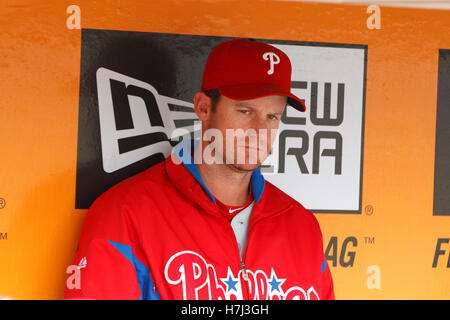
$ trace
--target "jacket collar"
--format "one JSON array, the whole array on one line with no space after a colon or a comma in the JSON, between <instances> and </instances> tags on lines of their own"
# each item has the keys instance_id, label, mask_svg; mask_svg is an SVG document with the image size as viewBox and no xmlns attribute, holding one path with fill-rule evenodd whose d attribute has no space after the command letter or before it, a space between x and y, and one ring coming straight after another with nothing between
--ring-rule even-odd
<instances>
[{"instance_id":1,"label":"jacket collar","mask_svg":"<svg viewBox=\"0 0 450 320\"><path fill-rule=\"evenodd\" d=\"M183 140L175 146L173 152L174 154L185 168L187 169L200 185L208 196L211 202L216 203L215 199L204 183L196 165L191 155L194 149L198 147L200 141L196 140L192 140L186 139ZM255 200L255 204L259 203L264 190L265 182L264 178L260 172L259 167L252 172L250 183L251 183L251 189Z\"/></svg>"},{"instance_id":2,"label":"jacket collar","mask_svg":"<svg viewBox=\"0 0 450 320\"><path fill-rule=\"evenodd\" d=\"M212 194L205 185L197 168L192 158L192 151L198 146L199 140L184 139L173 148L172 153L165 159L165 167L168 176L179 192L187 198L201 206L205 210L223 219L223 216ZM252 173L251 178L251 189L255 200L255 204L252 212L250 224L254 224L256 220L279 213L284 211L292 206L291 198L284 194L284 193L269 182L265 180L259 169L255 169Z\"/></svg>"}]
</instances>

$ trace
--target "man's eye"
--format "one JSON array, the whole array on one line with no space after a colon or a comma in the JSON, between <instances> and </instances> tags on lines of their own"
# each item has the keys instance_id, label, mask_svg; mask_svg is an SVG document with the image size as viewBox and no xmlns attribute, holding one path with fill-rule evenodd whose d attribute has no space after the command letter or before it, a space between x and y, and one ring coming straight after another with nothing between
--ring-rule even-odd
<instances>
[{"instance_id":1,"label":"man's eye","mask_svg":"<svg viewBox=\"0 0 450 320\"><path fill-rule=\"evenodd\" d=\"M249 110L242 109L240 110L238 111L244 114L248 114L249 112Z\"/></svg>"},{"instance_id":2,"label":"man's eye","mask_svg":"<svg viewBox=\"0 0 450 320\"><path fill-rule=\"evenodd\" d=\"M271 120L277 120L277 117L273 115L268 115L268 118Z\"/></svg>"}]
</instances>

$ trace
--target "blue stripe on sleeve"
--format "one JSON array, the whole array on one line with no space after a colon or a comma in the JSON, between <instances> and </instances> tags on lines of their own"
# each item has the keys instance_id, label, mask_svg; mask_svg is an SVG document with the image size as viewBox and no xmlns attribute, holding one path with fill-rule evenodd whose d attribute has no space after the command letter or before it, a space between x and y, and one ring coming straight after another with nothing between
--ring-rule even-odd
<instances>
[{"instance_id":1,"label":"blue stripe on sleeve","mask_svg":"<svg viewBox=\"0 0 450 320\"><path fill-rule=\"evenodd\" d=\"M108 240L109 243L115 248L132 263L135 269L141 294L138 300L159 300L161 299L157 290L153 291L154 283L150 275L149 269L142 263L141 263L133 253L131 247L123 244Z\"/></svg>"}]
</instances>

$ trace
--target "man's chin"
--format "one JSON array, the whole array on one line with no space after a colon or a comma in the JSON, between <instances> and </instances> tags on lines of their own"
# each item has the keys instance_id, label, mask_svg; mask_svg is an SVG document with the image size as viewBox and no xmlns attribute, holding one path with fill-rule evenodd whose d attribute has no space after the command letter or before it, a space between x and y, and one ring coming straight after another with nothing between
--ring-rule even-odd
<instances>
[{"instance_id":1,"label":"man's chin","mask_svg":"<svg viewBox=\"0 0 450 320\"><path fill-rule=\"evenodd\" d=\"M229 164L234 170L244 172L254 171L256 169L261 165L258 164Z\"/></svg>"}]
</instances>

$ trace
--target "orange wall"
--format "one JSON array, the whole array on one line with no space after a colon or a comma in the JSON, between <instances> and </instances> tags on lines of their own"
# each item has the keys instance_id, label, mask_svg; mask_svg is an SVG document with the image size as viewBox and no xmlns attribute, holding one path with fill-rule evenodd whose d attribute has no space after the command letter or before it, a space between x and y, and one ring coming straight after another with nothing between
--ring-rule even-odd
<instances>
[{"instance_id":1,"label":"orange wall","mask_svg":"<svg viewBox=\"0 0 450 320\"><path fill-rule=\"evenodd\" d=\"M450 238L450 216L432 216L435 142L438 48L450 49L450 11L387 8L381 7L381 30L371 30L366 27L366 7L277 1L140 1L132 6L130 1L80 1L75 2L81 9L81 27L86 28L276 39L303 41L366 44L368 48L363 177L362 214L317 214L324 235L325 247L332 236L337 236L339 249L346 237L352 236L358 239L358 246L348 250L357 252L353 267L332 267L337 299L450 299L450 268L446 267L450 244L442 245L446 252L435 269L431 267L438 238ZM7 202L0 212L0 232L7 233L7 239L0 239L0 295L20 299L62 299L67 266L71 263L86 210L74 210L76 173L81 30L68 30L66 8L73 2L57 1L2 1L0 5L0 72L2 79L0 90L0 196ZM378 265L381 271L381 289L368 289L366 268L370 265ZM374 244L365 244L364 237L375 237ZM369 216L364 210L369 205L375 209Z\"/></svg>"}]
</instances>

